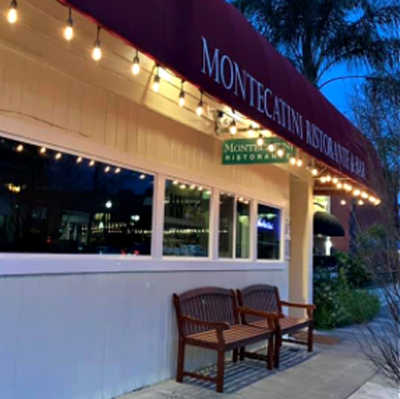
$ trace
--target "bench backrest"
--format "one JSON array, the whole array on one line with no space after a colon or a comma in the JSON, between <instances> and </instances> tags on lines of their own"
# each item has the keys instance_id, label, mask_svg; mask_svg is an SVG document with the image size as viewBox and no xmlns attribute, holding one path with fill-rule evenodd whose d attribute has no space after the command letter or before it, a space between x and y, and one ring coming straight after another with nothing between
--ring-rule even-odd
<instances>
[{"instance_id":1,"label":"bench backrest","mask_svg":"<svg viewBox=\"0 0 400 399\"><path fill-rule=\"evenodd\" d=\"M279 291L277 287L268 285L252 285L237 291L238 299L240 307L241 306L252 308L257 310L276 313L280 315L282 312L282 308L280 302ZM245 320L243 321L250 322L261 319L260 317L246 315Z\"/></svg>"},{"instance_id":2,"label":"bench backrest","mask_svg":"<svg viewBox=\"0 0 400 399\"><path fill-rule=\"evenodd\" d=\"M236 312L236 298L235 291L217 287L205 287L185 292L179 295L173 293L173 299L177 316L178 328L181 334L186 335L207 330L207 328L193 325L186 323L181 323L180 318L182 316L190 317L204 321L213 322L227 322L232 325L238 323L238 318Z\"/></svg>"}]
</instances>

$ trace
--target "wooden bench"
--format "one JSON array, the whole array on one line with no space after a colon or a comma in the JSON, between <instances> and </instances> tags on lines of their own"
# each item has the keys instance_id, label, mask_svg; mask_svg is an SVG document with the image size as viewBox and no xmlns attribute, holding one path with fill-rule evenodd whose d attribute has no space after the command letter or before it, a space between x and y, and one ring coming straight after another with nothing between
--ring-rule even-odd
<instances>
[{"instance_id":1,"label":"wooden bench","mask_svg":"<svg viewBox=\"0 0 400 399\"><path fill-rule=\"evenodd\" d=\"M240 306L267 313L269 316L272 312L277 315L278 319L270 319L275 323L276 337L274 347L274 355L275 367L279 367L280 349L283 340L284 341L307 345L310 352L313 350L313 334L314 324L313 317L314 305L310 305L286 302L280 300L279 291L277 287L266 285L253 285L237 291L238 300ZM256 315L242 314L243 321L249 325L260 327L270 327L270 324L266 323L265 318ZM289 317L283 314L282 310L282 306L306 309L307 316L302 318ZM291 339L283 339L282 335L290 334L308 327L307 342ZM240 349L240 357L242 358L245 351L244 347Z\"/></svg>"},{"instance_id":2,"label":"wooden bench","mask_svg":"<svg viewBox=\"0 0 400 399\"><path fill-rule=\"evenodd\" d=\"M267 368L273 369L273 341L274 333L272 326L276 317L260 312L243 309L238 307L234 290L230 290L214 287L207 287L185 292L179 295L173 293L173 300L176 311L179 336L177 371L176 382L182 382L184 376L210 381L216 383L216 392L223 392L225 352L233 350L233 362L237 361L239 348L263 340L268 342ZM185 348L186 344L217 351L217 374L215 378L197 373L184 371ZM242 315L255 316L264 321L263 327L240 324L240 319Z\"/></svg>"}]
</instances>

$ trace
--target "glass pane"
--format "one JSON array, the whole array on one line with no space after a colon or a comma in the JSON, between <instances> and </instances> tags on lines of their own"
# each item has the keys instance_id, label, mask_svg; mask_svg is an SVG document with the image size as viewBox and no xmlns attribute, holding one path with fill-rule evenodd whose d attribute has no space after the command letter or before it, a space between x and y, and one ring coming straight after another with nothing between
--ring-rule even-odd
<instances>
[{"instance_id":1,"label":"glass pane","mask_svg":"<svg viewBox=\"0 0 400 399\"><path fill-rule=\"evenodd\" d=\"M234 224L233 220L234 216L234 205L235 201L233 196L224 195L220 195L220 201L219 224L219 257L224 258L233 258L233 228Z\"/></svg>"},{"instance_id":2,"label":"glass pane","mask_svg":"<svg viewBox=\"0 0 400 399\"><path fill-rule=\"evenodd\" d=\"M170 256L208 257L209 230L209 223L210 191L206 190L200 190L193 186L188 186L167 180L166 182L165 205L164 235L163 246L163 255Z\"/></svg>"},{"instance_id":3,"label":"glass pane","mask_svg":"<svg viewBox=\"0 0 400 399\"><path fill-rule=\"evenodd\" d=\"M0 251L60 253L90 253L150 255L152 225L153 177L136 172L110 167L102 163L89 164L89 160L66 154L58 154L51 150L41 151L37 146L22 144L3 138L0 142Z\"/></svg>"},{"instance_id":4,"label":"glass pane","mask_svg":"<svg viewBox=\"0 0 400 399\"><path fill-rule=\"evenodd\" d=\"M243 258L245 259L249 258L250 252L250 207L248 203L237 201L237 209L236 232L236 258Z\"/></svg>"},{"instance_id":5,"label":"glass pane","mask_svg":"<svg viewBox=\"0 0 400 399\"><path fill-rule=\"evenodd\" d=\"M258 239L258 259L280 259L280 210L263 205L258 205L258 219L257 223Z\"/></svg>"}]
</instances>

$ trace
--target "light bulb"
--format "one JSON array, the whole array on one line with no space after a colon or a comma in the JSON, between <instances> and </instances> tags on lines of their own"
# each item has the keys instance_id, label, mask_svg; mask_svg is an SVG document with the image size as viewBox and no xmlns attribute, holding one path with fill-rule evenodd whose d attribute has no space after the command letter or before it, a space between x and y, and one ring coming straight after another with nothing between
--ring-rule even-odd
<instances>
[{"instance_id":1,"label":"light bulb","mask_svg":"<svg viewBox=\"0 0 400 399\"><path fill-rule=\"evenodd\" d=\"M327 181L325 176L323 176L320 178L320 182L323 184L325 184Z\"/></svg>"},{"instance_id":2,"label":"light bulb","mask_svg":"<svg viewBox=\"0 0 400 399\"><path fill-rule=\"evenodd\" d=\"M311 173L313 176L317 176L319 173L318 169L314 168L313 168L311 172Z\"/></svg>"},{"instance_id":3,"label":"light bulb","mask_svg":"<svg viewBox=\"0 0 400 399\"><path fill-rule=\"evenodd\" d=\"M21 144L20 144L16 147L16 151L18 152L22 152L24 150L24 146Z\"/></svg>"},{"instance_id":4,"label":"light bulb","mask_svg":"<svg viewBox=\"0 0 400 399\"><path fill-rule=\"evenodd\" d=\"M296 158L294 157L290 157L290 161L289 159L290 164L294 166L295 164L296 166Z\"/></svg>"},{"instance_id":5,"label":"light bulb","mask_svg":"<svg viewBox=\"0 0 400 399\"><path fill-rule=\"evenodd\" d=\"M108 166L104 169L105 173L108 173L110 170L111 169L110 166Z\"/></svg>"},{"instance_id":6,"label":"light bulb","mask_svg":"<svg viewBox=\"0 0 400 399\"><path fill-rule=\"evenodd\" d=\"M62 158L62 155L59 151L57 154L56 152L55 159L58 160Z\"/></svg>"},{"instance_id":7,"label":"light bulb","mask_svg":"<svg viewBox=\"0 0 400 399\"><path fill-rule=\"evenodd\" d=\"M144 180L146 177L146 175L145 174L141 174L139 177L140 180Z\"/></svg>"},{"instance_id":8,"label":"light bulb","mask_svg":"<svg viewBox=\"0 0 400 399\"><path fill-rule=\"evenodd\" d=\"M332 177L329 175L326 176L326 181L329 182L333 181L332 180Z\"/></svg>"},{"instance_id":9,"label":"light bulb","mask_svg":"<svg viewBox=\"0 0 400 399\"><path fill-rule=\"evenodd\" d=\"M360 194L361 193L359 189L355 189L353 192L353 195L356 197L358 197Z\"/></svg>"},{"instance_id":10,"label":"light bulb","mask_svg":"<svg viewBox=\"0 0 400 399\"><path fill-rule=\"evenodd\" d=\"M337 179L339 178L335 177L332 179L332 183L335 184L337 184L339 180Z\"/></svg>"},{"instance_id":11,"label":"light bulb","mask_svg":"<svg viewBox=\"0 0 400 399\"><path fill-rule=\"evenodd\" d=\"M264 145L264 139L262 135L261 133L257 139L257 145L260 147Z\"/></svg>"},{"instance_id":12,"label":"light bulb","mask_svg":"<svg viewBox=\"0 0 400 399\"><path fill-rule=\"evenodd\" d=\"M65 40L70 41L73 39L74 35L73 25L72 12L71 8L69 8L69 14L67 22L67 24L64 29L63 35L64 35Z\"/></svg>"},{"instance_id":13,"label":"light bulb","mask_svg":"<svg viewBox=\"0 0 400 399\"><path fill-rule=\"evenodd\" d=\"M297 167L301 167L303 165L303 161L300 157L298 160L297 158L296 165Z\"/></svg>"},{"instance_id":14,"label":"light bulb","mask_svg":"<svg viewBox=\"0 0 400 399\"><path fill-rule=\"evenodd\" d=\"M138 75L140 72L140 62L138 54L138 52L136 52L136 54L133 60L132 67L131 66L131 71L133 75Z\"/></svg>"},{"instance_id":15,"label":"light bulb","mask_svg":"<svg viewBox=\"0 0 400 399\"><path fill-rule=\"evenodd\" d=\"M83 158L79 156L76 160L76 163L79 164L83 161Z\"/></svg>"},{"instance_id":16,"label":"light bulb","mask_svg":"<svg viewBox=\"0 0 400 399\"><path fill-rule=\"evenodd\" d=\"M157 71L157 73L154 78L153 85L153 91L157 93L158 91L159 93L160 83L160 77Z\"/></svg>"},{"instance_id":17,"label":"light bulb","mask_svg":"<svg viewBox=\"0 0 400 399\"><path fill-rule=\"evenodd\" d=\"M99 44L96 44L92 51L92 56L93 60L97 62L101 60L102 56L102 52L101 48Z\"/></svg>"},{"instance_id":18,"label":"light bulb","mask_svg":"<svg viewBox=\"0 0 400 399\"><path fill-rule=\"evenodd\" d=\"M200 117L201 117L204 111L203 104L202 100L201 99L196 109L196 114Z\"/></svg>"},{"instance_id":19,"label":"light bulb","mask_svg":"<svg viewBox=\"0 0 400 399\"><path fill-rule=\"evenodd\" d=\"M116 173L114 174L118 174L122 171L121 170L120 168L116 168L114 172Z\"/></svg>"},{"instance_id":20,"label":"light bulb","mask_svg":"<svg viewBox=\"0 0 400 399\"><path fill-rule=\"evenodd\" d=\"M275 151L275 145L273 144L269 144L267 148L268 151L272 153Z\"/></svg>"},{"instance_id":21,"label":"light bulb","mask_svg":"<svg viewBox=\"0 0 400 399\"><path fill-rule=\"evenodd\" d=\"M182 89L179 96L179 105L181 108L184 107L185 103L185 93Z\"/></svg>"},{"instance_id":22,"label":"light bulb","mask_svg":"<svg viewBox=\"0 0 400 399\"><path fill-rule=\"evenodd\" d=\"M277 150L277 155L280 159L281 158L285 155L285 151L284 150L280 148L280 149Z\"/></svg>"},{"instance_id":23,"label":"light bulb","mask_svg":"<svg viewBox=\"0 0 400 399\"><path fill-rule=\"evenodd\" d=\"M237 132L237 128L235 120L232 120L229 130L231 134L231 135L235 135Z\"/></svg>"},{"instance_id":24,"label":"light bulb","mask_svg":"<svg viewBox=\"0 0 400 399\"><path fill-rule=\"evenodd\" d=\"M47 150L46 147L41 147L40 150L40 154L42 154L42 155L46 153Z\"/></svg>"},{"instance_id":25,"label":"light bulb","mask_svg":"<svg viewBox=\"0 0 400 399\"><path fill-rule=\"evenodd\" d=\"M7 19L10 24L12 24L16 23L18 19L17 2L16 0L12 0L9 8L7 14Z\"/></svg>"},{"instance_id":26,"label":"light bulb","mask_svg":"<svg viewBox=\"0 0 400 399\"><path fill-rule=\"evenodd\" d=\"M368 198L368 194L366 192L362 192L361 195L361 196L363 199L367 199Z\"/></svg>"},{"instance_id":27,"label":"light bulb","mask_svg":"<svg viewBox=\"0 0 400 399\"><path fill-rule=\"evenodd\" d=\"M92 159L89 163L89 166L92 167L95 165L95 161L93 160Z\"/></svg>"},{"instance_id":28,"label":"light bulb","mask_svg":"<svg viewBox=\"0 0 400 399\"><path fill-rule=\"evenodd\" d=\"M343 198L340 202L341 205L344 206L346 205L346 202Z\"/></svg>"},{"instance_id":29,"label":"light bulb","mask_svg":"<svg viewBox=\"0 0 400 399\"><path fill-rule=\"evenodd\" d=\"M364 205L364 201L360 199L358 202L358 204L359 206L363 206Z\"/></svg>"},{"instance_id":30,"label":"light bulb","mask_svg":"<svg viewBox=\"0 0 400 399\"><path fill-rule=\"evenodd\" d=\"M337 190L338 188L339 190L343 188L343 184L339 182L338 182L336 186L337 186Z\"/></svg>"}]
</instances>

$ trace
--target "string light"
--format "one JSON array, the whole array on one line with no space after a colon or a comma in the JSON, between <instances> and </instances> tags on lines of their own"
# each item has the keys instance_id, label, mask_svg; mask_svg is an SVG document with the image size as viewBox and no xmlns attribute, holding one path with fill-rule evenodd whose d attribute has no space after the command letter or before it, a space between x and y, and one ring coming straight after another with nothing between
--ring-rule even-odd
<instances>
[{"instance_id":1,"label":"string light","mask_svg":"<svg viewBox=\"0 0 400 399\"><path fill-rule=\"evenodd\" d=\"M93 160L92 159L89 163L89 166L92 167L95 165L95 161Z\"/></svg>"},{"instance_id":2,"label":"string light","mask_svg":"<svg viewBox=\"0 0 400 399\"><path fill-rule=\"evenodd\" d=\"M46 147L42 146L44 147L41 147L39 151L40 153L40 154L44 155L46 152L47 151Z\"/></svg>"},{"instance_id":3,"label":"string light","mask_svg":"<svg viewBox=\"0 0 400 399\"><path fill-rule=\"evenodd\" d=\"M139 177L140 180L144 180L146 177L146 175L145 174L141 174Z\"/></svg>"},{"instance_id":4,"label":"string light","mask_svg":"<svg viewBox=\"0 0 400 399\"><path fill-rule=\"evenodd\" d=\"M264 138L262 134L261 133L257 139L257 146L262 147L264 144Z\"/></svg>"},{"instance_id":5,"label":"string light","mask_svg":"<svg viewBox=\"0 0 400 399\"><path fill-rule=\"evenodd\" d=\"M17 153L18 152L22 152L24 149L24 148L23 144L19 144L16 148Z\"/></svg>"},{"instance_id":6,"label":"string light","mask_svg":"<svg viewBox=\"0 0 400 399\"><path fill-rule=\"evenodd\" d=\"M254 138L255 136L254 126L251 124L248 131L248 135L250 138Z\"/></svg>"},{"instance_id":7,"label":"string light","mask_svg":"<svg viewBox=\"0 0 400 399\"><path fill-rule=\"evenodd\" d=\"M362 192L361 195L362 198L364 199L368 199L368 194L366 192Z\"/></svg>"},{"instance_id":8,"label":"string light","mask_svg":"<svg viewBox=\"0 0 400 399\"><path fill-rule=\"evenodd\" d=\"M293 157L290 157L289 162L291 165L295 166L297 161L295 157L291 156Z\"/></svg>"},{"instance_id":9,"label":"string light","mask_svg":"<svg viewBox=\"0 0 400 399\"><path fill-rule=\"evenodd\" d=\"M180 183L176 180L174 180L173 183L173 185L177 185Z\"/></svg>"},{"instance_id":10,"label":"string light","mask_svg":"<svg viewBox=\"0 0 400 399\"><path fill-rule=\"evenodd\" d=\"M340 202L341 205L344 206L347 204L346 200L342 199Z\"/></svg>"},{"instance_id":11,"label":"string light","mask_svg":"<svg viewBox=\"0 0 400 399\"><path fill-rule=\"evenodd\" d=\"M203 100L203 92L201 89L200 94L201 92L200 100L196 109L196 114L199 116L197 117L201 117L204 111Z\"/></svg>"},{"instance_id":12,"label":"string light","mask_svg":"<svg viewBox=\"0 0 400 399\"><path fill-rule=\"evenodd\" d=\"M232 119L229 129L231 135L236 135L237 132L237 128L235 119Z\"/></svg>"},{"instance_id":13,"label":"string light","mask_svg":"<svg viewBox=\"0 0 400 399\"><path fill-rule=\"evenodd\" d=\"M73 24L72 14L72 10L73 9L69 8L69 13L66 26L65 27L63 33L65 40L70 41L73 39L74 35Z\"/></svg>"},{"instance_id":14,"label":"string light","mask_svg":"<svg viewBox=\"0 0 400 399\"><path fill-rule=\"evenodd\" d=\"M300 158L298 158L296 162L296 166L298 167L302 167L303 165L303 160Z\"/></svg>"},{"instance_id":15,"label":"string light","mask_svg":"<svg viewBox=\"0 0 400 399\"><path fill-rule=\"evenodd\" d=\"M363 206L364 205L364 201L360 199L359 201L358 199L358 204L359 206Z\"/></svg>"},{"instance_id":16,"label":"string light","mask_svg":"<svg viewBox=\"0 0 400 399\"><path fill-rule=\"evenodd\" d=\"M194 185L193 183L190 187L190 190L194 190L196 187L195 183Z\"/></svg>"},{"instance_id":17,"label":"string light","mask_svg":"<svg viewBox=\"0 0 400 399\"><path fill-rule=\"evenodd\" d=\"M10 24L13 24L17 22L18 18L18 13L17 9L18 7L17 2L16 0L12 0L10 4L10 6L7 13L7 19Z\"/></svg>"},{"instance_id":18,"label":"string light","mask_svg":"<svg viewBox=\"0 0 400 399\"><path fill-rule=\"evenodd\" d=\"M121 168L117 167L114 172L115 174L119 174L121 172Z\"/></svg>"},{"instance_id":19,"label":"string light","mask_svg":"<svg viewBox=\"0 0 400 399\"><path fill-rule=\"evenodd\" d=\"M185 97L184 84L184 80L182 80L181 83L181 90L179 96L179 105L181 108L184 107L185 103Z\"/></svg>"},{"instance_id":20,"label":"string light","mask_svg":"<svg viewBox=\"0 0 400 399\"><path fill-rule=\"evenodd\" d=\"M110 171L111 167L110 166L106 166L105 170L104 168L105 173L108 173Z\"/></svg>"},{"instance_id":21,"label":"string light","mask_svg":"<svg viewBox=\"0 0 400 399\"><path fill-rule=\"evenodd\" d=\"M83 161L83 159L80 155L78 158L77 156L76 163L79 164Z\"/></svg>"},{"instance_id":22,"label":"string light","mask_svg":"<svg viewBox=\"0 0 400 399\"><path fill-rule=\"evenodd\" d=\"M315 168L312 168L311 173L313 176L318 176L319 172L317 168L313 167Z\"/></svg>"},{"instance_id":23,"label":"string light","mask_svg":"<svg viewBox=\"0 0 400 399\"><path fill-rule=\"evenodd\" d=\"M138 50L136 50L136 53L133 59L132 66L131 65L131 70L132 74L136 76L137 75L140 73L140 62Z\"/></svg>"},{"instance_id":24,"label":"string light","mask_svg":"<svg viewBox=\"0 0 400 399\"><path fill-rule=\"evenodd\" d=\"M58 160L62 158L62 154L63 153L59 152L55 154L55 160Z\"/></svg>"},{"instance_id":25,"label":"string light","mask_svg":"<svg viewBox=\"0 0 400 399\"><path fill-rule=\"evenodd\" d=\"M337 184L339 181L340 180L336 177L335 176L332 180L333 185L334 184Z\"/></svg>"},{"instance_id":26,"label":"string light","mask_svg":"<svg viewBox=\"0 0 400 399\"><path fill-rule=\"evenodd\" d=\"M337 189L341 190L343 188L343 184L340 182L338 182L336 186L337 186Z\"/></svg>"},{"instance_id":27,"label":"string light","mask_svg":"<svg viewBox=\"0 0 400 399\"><path fill-rule=\"evenodd\" d=\"M274 144L270 143L272 144L270 144L267 146L267 150L272 153L275 152L275 148L276 149Z\"/></svg>"},{"instance_id":28,"label":"string light","mask_svg":"<svg viewBox=\"0 0 400 399\"><path fill-rule=\"evenodd\" d=\"M329 175L326 176L326 180L329 184L332 180L332 177Z\"/></svg>"},{"instance_id":29,"label":"string light","mask_svg":"<svg viewBox=\"0 0 400 399\"><path fill-rule=\"evenodd\" d=\"M324 184L327 182L326 176L322 176L320 179L320 181L323 185Z\"/></svg>"},{"instance_id":30,"label":"string light","mask_svg":"<svg viewBox=\"0 0 400 399\"><path fill-rule=\"evenodd\" d=\"M185 188L186 190L186 185L185 184L181 184L180 187L180 189L184 190Z\"/></svg>"},{"instance_id":31,"label":"string light","mask_svg":"<svg viewBox=\"0 0 400 399\"><path fill-rule=\"evenodd\" d=\"M159 76L160 69L159 65L156 65L156 73L154 77L153 86L153 91L157 93L159 92L160 84L160 74Z\"/></svg>"},{"instance_id":32,"label":"string light","mask_svg":"<svg viewBox=\"0 0 400 399\"><path fill-rule=\"evenodd\" d=\"M101 60L102 56L102 52L100 39L100 35L101 27L99 26L97 26L97 35L92 52L92 56L93 60L97 62Z\"/></svg>"},{"instance_id":33,"label":"string light","mask_svg":"<svg viewBox=\"0 0 400 399\"><path fill-rule=\"evenodd\" d=\"M357 197L360 196L360 192L361 193L359 189L354 189L353 194L356 198Z\"/></svg>"}]
</instances>

